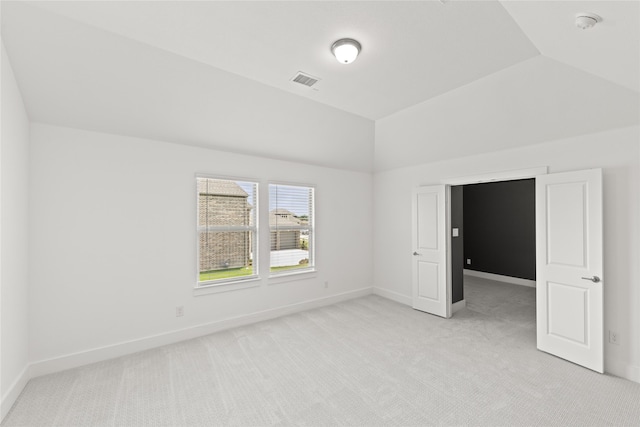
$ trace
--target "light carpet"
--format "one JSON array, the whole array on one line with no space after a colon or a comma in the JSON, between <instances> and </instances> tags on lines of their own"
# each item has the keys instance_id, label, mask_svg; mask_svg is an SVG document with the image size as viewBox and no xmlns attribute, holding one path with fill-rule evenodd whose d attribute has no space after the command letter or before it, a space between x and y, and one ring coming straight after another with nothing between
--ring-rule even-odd
<instances>
[{"instance_id":1,"label":"light carpet","mask_svg":"<svg viewBox=\"0 0 640 427\"><path fill-rule=\"evenodd\" d=\"M418 425L567 426L640 425L640 384L596 373L535 349L535 289L473 278L464 286L468 307L447 320L421 312L377 296L370 296L247 326L31 380L1 426L223 426L304 425L401 426Z\"/></svg>"}]
</instances>

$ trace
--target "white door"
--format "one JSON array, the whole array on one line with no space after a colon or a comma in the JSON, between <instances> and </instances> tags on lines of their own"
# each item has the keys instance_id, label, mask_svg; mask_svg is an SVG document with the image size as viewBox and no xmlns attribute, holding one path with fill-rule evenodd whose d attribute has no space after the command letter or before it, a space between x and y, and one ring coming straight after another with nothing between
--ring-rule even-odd
<instances>
[{"instance_id":1,"label":"white door","mask_svg":"<svg viewBox=\"0 0 640 427\"><path fill-rule=\"evenodd\" d=\"M439 185L416 188L413 193L413 253L412 257L413 267L413 281L412 302L413 308L447 318L451 316L451 298L449 250L450 246L449 237L449 203L450 186Z\"/></svg>"},{"instance_id":2,"label":"white door","mask_svg":"<svg viewBox=\"0 0 640 427\"><path fill-rule=\"evenodd\" d=\"M603 284L602 235L602 173L600 169L536 176L536 251L537 275L536 279L537 311L537 348L598 372L603 373Z\"/></svg>"}]
</instances>

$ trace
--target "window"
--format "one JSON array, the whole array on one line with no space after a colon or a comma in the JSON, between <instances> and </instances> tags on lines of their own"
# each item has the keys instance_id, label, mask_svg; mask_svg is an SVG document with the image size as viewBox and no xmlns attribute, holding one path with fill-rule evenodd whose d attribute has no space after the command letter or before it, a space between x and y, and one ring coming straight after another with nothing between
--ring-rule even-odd
<instances>
[{"instance_id":1,"label":"window","mask_svg":"<svg viewBox=\"0 0 640 427\"><path fill-rule=\"evenodd\" d=\"M200 286L217 284L257 277L257 231L256 222L257 200L257 183L253 182L197 177L198 209L197 227L198 235L198 282Z\"/></svg>"},{"instance_id":2,"label":"window","mask_svg":"<svg viewBox=\"0 0 640 427\"><path fill-rule=\"evenodd\" d=\"M271 248L270 253L270 270L272 275L314 270L314 259L314 187L273 184L269 184L269 219Z\"/></svg>"}]
</instances>

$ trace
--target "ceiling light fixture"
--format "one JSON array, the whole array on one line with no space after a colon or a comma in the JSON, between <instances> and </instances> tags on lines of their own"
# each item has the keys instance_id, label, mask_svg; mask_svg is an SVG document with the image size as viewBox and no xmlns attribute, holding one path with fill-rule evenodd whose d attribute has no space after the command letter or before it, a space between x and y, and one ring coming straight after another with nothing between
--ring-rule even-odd
<instances>
[{"instance_id":1,"label":"ceiling light fixture","mask_svg":"<svg viewBox=\"0 0 640 427\"><path fill-rule=\"evenodd\" d=\"M578 13L576 16L575 25L579 28L584 30L589 29L593 27L598 23L602 21L601 17L595 14L591 13Z\"/></svg>"},{"instance_id":2,"label":"ceiling light fixture","mask_svg":"<svg viewBox=\"0 0 640 427\"><path fill-rule=\"evenodd\" d=\"M361 44L357 41L353 39L345 38L337 41L333 43L331 47L331 51L338 61L343 64L348 64L354 62L362 48Z\"/></svg>"}]
</instances>

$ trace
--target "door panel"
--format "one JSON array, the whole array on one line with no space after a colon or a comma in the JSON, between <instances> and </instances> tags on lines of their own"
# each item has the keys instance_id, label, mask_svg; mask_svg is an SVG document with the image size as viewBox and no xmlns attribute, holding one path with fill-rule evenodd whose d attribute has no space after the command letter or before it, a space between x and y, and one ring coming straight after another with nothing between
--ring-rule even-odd
<instances>
[{"instance_id":1,"label":"door panel","mask_svg":"<svg viewBox=\"0 0 640 427\"><path fill-rule=\"evenodd\" d=\"M418 261L418 277L419 297L429 299L437 302L439 299L439 279L438 264L436 263L422 261Z\"/></svg>"},{"instance_id":2,"label":"door panel","mask_svg":"<svg viewBox=\"0 0 640 427\"><path fill-rule=\"evenodd\" d=\"M443 317L450 317L451 296L449 255L448 210L450 186L439 185L439 186L420 187L414 190L413 195L413 294L412 298L413 308Z\"/></svg>"},{"instance_id":3,"label":"door panel","mask_svg":"<svg viewBox=\"0 0 640 427\"><path fill-rule=\"evenodd\" d=\"M588 336L588 323L585 317L587 312L585 308L588 304L588 295L585 289L563 284L548 282L547 287L548 305L547 320L548 329L547 334L573 341L580 344L586 345ZM564 312L569 312L573 314L572 316L566 316Z\"/></svg>"},{"instance_id":4,"label":"door panel","mask_svg":"<svg viewBox=\"0 0 640 427\"><path fill-rule=\"evenodd\" d=\"M586 214L585 184L579 182L570 184L550 184L546 186L547 200L548 242L548 263L552 264L581 267L585 267L585 258ZM561 209L554 209L560 205Z\"/></svg>"},{"instance_id":5,"label":"door panel","mask_svg":"<svg viewBox=\"0 0 640 427\"><path fill-rule=\"evenodd\" d=\"M537 276L537 341L539 349L571 361L599 372L603 372L603 349L602 194L602 174L600 169L539 176L536 178Z\"/></svg>"},{"instance_id":6,"label":"door panel","mask_svg":"<svg viewBox=\"0 0 640 427\"><path fill-rule=\"evenodd\" d=\"M420 193L415 196L417 197L418 209L417 225L418 229L418 243L416 247L434 250L438 250L438 199L439 195L436 193Z\"/></svg>"}]
</instances>

